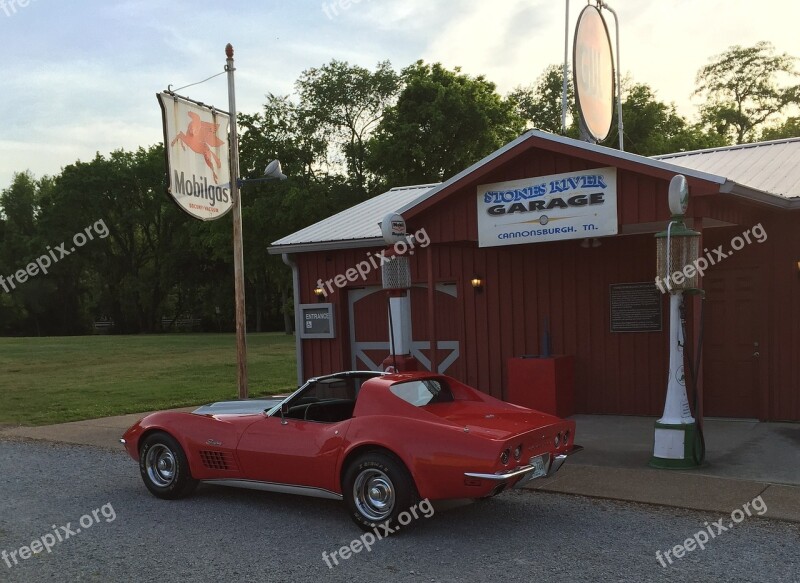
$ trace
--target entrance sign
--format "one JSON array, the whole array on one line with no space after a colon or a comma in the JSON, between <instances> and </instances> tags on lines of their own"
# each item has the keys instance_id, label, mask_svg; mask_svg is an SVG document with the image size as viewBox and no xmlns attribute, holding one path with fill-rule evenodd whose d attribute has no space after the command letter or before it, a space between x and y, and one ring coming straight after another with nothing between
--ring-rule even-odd
<instances>
[{"instance_id":1,"label":"entrance sign","mask_svg":"<svg viewBox=\"0 0 800 583\"><path fill-rule=\"evenodd\" d=\"M616 168L611 167L509 181L479 186L477 190L477 221L479 247L485 247L577 239L618 234Z\"/></svg>"},{"instance_id":2,"label":"entrance sign","mask_svg":"<svg viewBox=\"0 0 800 583\"><path fill-rule=\"evenodd\" d=\"M207 221L218 219L227 213L233 206L230 184L229 131L230 118L228 114L168 92L162 92L157 95L163 113L164 143L167 161L168 191L180 208L196 219Z\"/></svg>"},{"instance_id":3,"label":"entrance sign","mask_svg":"<svg viewBox=\"0 0 800 583\"><path fill-rule=\"evenodd\" d=\"M614 84L614 71L611 44L606 24L599 10L594 6L589 5L584 8L579 17L574 39L573 54L573 70L575 97L580 117L586 130L594 141L603 141L610 131L613 114Z\"/></svg>"},{"instance_id":4,"label":"entrance sign","mask_svg":"<svg viewBox=\"0 0 800 583\"><path fill-rule=\"evenodd\" d=\"M301 318L301 329L298 331L302 339L328 339L335 338L335 333L333 309L333 303L319 303L315 304L300 304L299 307Z\"/></svg>"}]
</instances>

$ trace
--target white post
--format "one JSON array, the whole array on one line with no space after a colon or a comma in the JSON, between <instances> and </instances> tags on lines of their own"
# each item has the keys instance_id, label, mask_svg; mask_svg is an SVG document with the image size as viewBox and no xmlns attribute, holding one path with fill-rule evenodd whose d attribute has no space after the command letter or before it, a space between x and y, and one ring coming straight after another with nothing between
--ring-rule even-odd
<instances>
[{"instance_id":1,"label":"white post","mask_svg":"<svg viewBox=\"0 0 800 583\"><path fill-rule=\"evenodd\" d=\"M565 33L564 60L562 86L562 107L561 126L562 134L566 135L566 121L568 105L568 66L569 44L569 6L570 0L566 0Z\"/></svg>"},{"instance_id":2,"label":"white post","mask_svg":"<svg viewBox=\"0 0 800 583\"><path fill-rule=\"evenodd\" d=\"M390 353L397 356L411 354L412 331L411 326L411 313L410 292L404 295L390 298L389 305L392 332L391 339Z\"/></svg>"},{"instance_id":3,"label":"white post","mask_svg":"<svg viewBox=\"0 0 800 583\"><path fill-rule=\"evenodd\" d=\"M685 384L684 353L683 347L684 343L683 331L681 323L680 310L683 300L683 292L670 294L670 339L669 368L666 401L663 416L657 423L674 425L683 424L691 424L695 422L692 416L687 396Z\"/></svg>"}]
</instances>

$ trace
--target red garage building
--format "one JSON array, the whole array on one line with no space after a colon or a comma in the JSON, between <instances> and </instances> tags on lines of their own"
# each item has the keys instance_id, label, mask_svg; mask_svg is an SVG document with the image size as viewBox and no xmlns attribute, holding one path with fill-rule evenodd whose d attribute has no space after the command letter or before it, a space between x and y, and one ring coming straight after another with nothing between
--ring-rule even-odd
<instances>
[{"instance_id":1,"label":"red garage building","mask_svg":"<svg viewBox=\"0 0 800 583\"><path fill-rule=\"evenodd\" d=\"M543 352L543 330L549 332L553 353L574 356L574 409L576 413L660 415L664 402L668 356L667 297L658 295L655 321L625 325L625 296L612 297L628 283L652 284L656 275L656 232L663 231L669 218L667 190L671 177L682 173L688 180L690 195L687 225L701 233L700 248L712 264L700 282L706 293L704 345L700 383L704 415L800 421L800 232L800 138L647 158L534 130L525 134L444 183L393 189L280 240L269 248L293 268L298 331L305 327L303 304L331 303L330 330L304 339L298 334L298 380L343 369L376 369L388 353L389 324L379 268L317 296L314 289L385 249L379 225L384 216L395 211L405 219L409 232L426 234L410 257L413 353L426 369L434 361L437 369L495 396L506 396L508 359ZM532 202L538 184L567 190L587 180L608 188L597 198L563 196L556 206ZM519 212L518 232L496 235L493 218ZM700 323L699 299L689 300L688 336L695 339ZM597 231L584 218L602 207L606 223ZM502 198L507 192L517 192L517 203ZM571 222L578 221L578 231L562 226Z\"/></svg>"}]
</instances>

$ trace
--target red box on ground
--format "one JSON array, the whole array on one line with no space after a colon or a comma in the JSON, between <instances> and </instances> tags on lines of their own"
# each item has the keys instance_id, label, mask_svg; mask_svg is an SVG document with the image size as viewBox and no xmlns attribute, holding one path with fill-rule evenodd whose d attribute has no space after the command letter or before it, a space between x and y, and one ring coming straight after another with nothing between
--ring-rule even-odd
<instances>
[{"instance_id":1,"label":"red box on ground","mask_svg":"<svg viewBox=\"0 0 800 583\"><path fill-rule=\"evenodd\" d=\"M574 355L559 355L545 358L535 357L514 357L507 360L507 383L506 400L512 403L561 417L567 417L574 414Z\"/></svg>"}]
</instances>

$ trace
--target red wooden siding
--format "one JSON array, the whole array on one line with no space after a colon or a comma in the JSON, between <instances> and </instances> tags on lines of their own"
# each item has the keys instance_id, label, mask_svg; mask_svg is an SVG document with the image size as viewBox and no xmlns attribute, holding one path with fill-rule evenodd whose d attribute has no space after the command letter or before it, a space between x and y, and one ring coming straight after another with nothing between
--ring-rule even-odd
<instances>
[{"instance_id":1,"label":"red wooden siding","mask_svg":"<svg viewBox=\"0 0 800 583\"><path fill-rule=\"evenodd\" d=\"M437 340L459 336L461 357L449 373L495 396L504 396L506 362L509 357L539 353L544 320L548 319L554 354L573 354L576 358L576 412L660 415L665 397L668 341L666 297L663 301L664 331L648 333L610 333L609 284L653 281L655 274L655 243L652 233L601 238L600 248L582 248L579 240L478 249L477 244L476 187L480 184L607 166L599 155L586 160L560 152L530 148L503 162L491 165L480 177L466 181L440 200L422 204L423 211L409 213L409 231L424 228L434 244L411 259L414 284L426 285L426 262L432 253L434 278L439 283L455 282L459 297L452 301L436 300ZM759 265L767 332L761 345L760 410L753 416L777 420L800 420L800 270L800 238L796 224L800 213L767 209L731 195L714 194L711 184L690 179L692 216L733 223L736 227L703 229L703 246L711 249L761 221L768 233L767 243L749 245L715 269L737 269L742 265ZM636 173L632 162L617 169L619 227L664 222L669 218L666 195L669 177ZM335 305L337 338L305 341L303 370L306 377L351 367L347 290L336 290L327 300ZM318 279L332 279L380 249L356 249L295 255L300 272L302 303L316 302L312 292ZM414 339L428 340L427 300L422 290L414 290ZM380 285L380 270L374 270L366 281L347 284L350 288ZM468 282L474 274L484 278L484 290L476 292ZM370 317L386 320L385 308Z\"/></svg>"}]
</instances>

